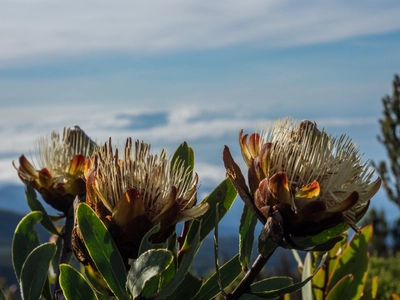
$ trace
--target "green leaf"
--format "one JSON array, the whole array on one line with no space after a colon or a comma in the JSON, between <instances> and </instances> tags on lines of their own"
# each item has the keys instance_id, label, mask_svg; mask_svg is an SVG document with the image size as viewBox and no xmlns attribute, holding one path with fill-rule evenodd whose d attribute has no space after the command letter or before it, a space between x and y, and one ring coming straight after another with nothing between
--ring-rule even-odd
<instances>
[{"instance_id":1,"label":"green leaf","mask_svg":"<svg viewBox=\"0 0 400 300\"><path fill-rule=\"evenodd\" d=\"M348 288L353 280L354 279L353 275L349 274L351 275L347 275L339 280L337 282L333 288L330 291L326 297L326 299L332 299L330 300L339 299L360 299L361 295L360 295L356 298L349 297L349 292Z\"/></svg>"},{"instance_id":2,"label":"green leaf","mask_svg":"<svg viewBox=\"0 0 400 300\"><path fill-rule=\"evenodd\" d=\"M83 275L71 266L66 264L60 264L60 285L63 291L64 296L68 300L84 300L97 299L96 295Z\"/></svg>"},{"instance_id":3,"label":"green leaf","mask_svg":"<svg viewBox=\"0 0 400 300\"><path fill-rule=\"evenodd\" d=\"M152 249L165 248L163 244L153 244L150 242L149 241L150 236L155 233L159 231L160 227L160 223L159 223L151 229L146 234L143 238L140 245L138 255L139 256L143 253L147 251Z\"/></svg>"},{"instance_id":4,"label":"green leaf","mask_svg":"<svg viewBox=\"0 0 400 300\"><path fill-rule=\"evenodd\" d=\"M37 195L34 189L30 183L26 181L25 184L25 190L27 202L29 207L30 207L31 211L38 211L42 212L43 216L41 222L42 226L49 232L52 234L56 235L60 235L59 231L57 230L47 212L39 200L38 201Z\"/></svg>"},{"instance_id":5,"label":"green leaf","mask_svg":"<svg viewBox=\"0 0 400 300\"><path fill-rule=\"evenodd\" d=\"M312 256L310 252L309 251L306 255L303 268L302 275L302 280L304 281L310 276L311 272L311 267L312 263L311 260L311 256ZM312 299L312 284L310 280L308 283L303 286L301 290L302 298L305 299Z\"/></svg>"},{"instance_id":6,"label":"green leaf","mask_svg":"<svg viewBox=\"0 0 400 300\"><path fill-rule=\"evenodd\" d=\"M171 300L192 299L197 293L200 289L202 284L202 280L196 277L190 273L187 273L184 279L181 284L177 287L174 293L167 298Z\"/></svg>"},{"instance_id":7,"label":"green leaf","mask_svg":"<svg viewBox=\"0 0 400 300\"><path fill-rule=\"evenodd\" d=\"M152 249L143 253L132 265L128 273L127 283L127 287L130 293L133 298L140 297L146 297L156 293L172 278L175 272L175 266L174 255L169 250L163 249Z\"/></svg>"},{"instance_id":8,"label":"green leaf","mask_svg":"<svg viewBox=\"0 0 400 300\"><path fill-rule=\"evenodd\" d=\"M284 288L291 285L293 282L292 278L288 277L272 277L268 278L253 284L251 286L252 291L256 292L271 291L275 291L279 289ZM263 297L259 297L255 295L247 294L245 294L240 297L240 300L247 300L264 299ZM271 299L275 299L278 297L274 296L270 296L272 297L266 297L264 298Z\"/></svg>"},{"instance_id":9,"label":"green leaf","mask_svg":"<svg viewBox=\"0 0 400 300\"><path fill-rule=\"evenodd\" d=\"M110 289L118 299L123 299L128 298L127 292L125 291L126 273L125 266L117 248L112 238L107 229L91 208L85 203L79 203L77 210L77 222L87 249L99 272L100 272Z\"/></svg>"},{"instance_id":10,"label":"green leaf","mask_svg":"<svg viewBox=\"0 0 400 300\"><path fill-rule=\"evenodd\" d=\"M347 223L343 222L337 225L318 234L313 236L301 237L292 237L293 242L302 246L304 249L311 248L307 250L318 251L328 251L331 249L327 249L329 245L333 247L335 243L334 244L334 239L341 235L342 233L347 232L350 227ZM321 244L325 246L317 248L319 250L314 250L314 246ZM357 223L366 213L366 209L364 214L360 215L356 220Z\"/></svg>"},{"instance_id":11,"label":"green leaf","mask_svg":"<svg viewBox=\"0 0 400 300\"><path fill-rule=\"evenodd\" d=\"M259 292L255 291L253 291L249 293L263 298L269 298L278 297L285 294L294 292L298 290L308 283L316 273L321 268L325 261L327 256L327 254L325 254L322 258L318 266L315 270L313 274L302 281L298 283L288 285L288 286L275 289L275 290ZM257 287L258 282L251 285L252 289L255 285Z\"/></svg>"},{"instance_id":12,"label":"green leaf","mask_svg":"<svg viewBox=\"0 0 400 300\"><path fill-rule=\"evenodd\" d=\"M184 164L185 168L189 168L192 173L194 169L194 152L192 148L188 146L187 142L183 142L176 150L174 154L171 159L171 165L170 163L171 168L177 167L175 166L177 159L181 161Z\"/></svg>"},{"instance_id":13,"label":"green leaf","mask_svg":"<svg viewBox=\"0 0 400 300\"><path fill-rule=\"evenodd\" d=\"M176 291L179 286L183 281L191 266L195 255L199 247L200 241L200 233L198 230L196 234L189 239L187 238L185 242L186 245L185 254L182 258L178 269L175 275L172 279L162 290L157 298L158 299L170 299L166 297L168 297Z\"/></svg>"},{"instance_id":14,"label":"green leaf","mask_svg":"<svg viewBox=\"0 0 400 300\"><path fill-rule=\"evenodd\" d=\"M52 266L55 273L57 273L59 267L60 261L60 257L63 241L63 240L62 236L58 236L56 241L57 251L52 261Z\"/></svg>"},{"instance_id":15,"label":"green leaf","mask_svg":"<svg viewBox=\"0 0 400 300\"><path fill-rule=\"evenodd\" d=\"M37 211L36 212L32 212L23 217L17 226L14 235L12 243L12 258L14 271L19 282L20 278L22 267L27 257L31 252L35 248L40 244L38 235L34 228L36 224L40 222L42 218L43 214Z\"/></svg>"},{"instance_id":16,"label":"green leaf","mask_svg":"<svg viewBox=\"0 0 400 300\"><path fill-rule=\"evenodd\" d=\"M237 193L231 182L229 178L226 178L216 187L210 195L202 200L202 202L207 202L210 206L207 212L202 216L197 219L201 220L200 241L203 241L206 236L215 228L215 222L216 208L218 205L218 215L219 221L224 217L227 212L231 207L237 195ZM193 229L190 227L189 231Z\"/></svg>"},{"instance_id":17,"label":"green leaf","mask_svg":"<svg viewBox=\"0 0 400 300\"><path fill-rule=\"evenodd\" d=\"M227 287L239 276L242 271L241 265L239 261L239 254L238 254L227 262L221 267L219 271L221 284L223 288ZM220 287L218 283L217 273L214 273L202 286L200 290L193 299L198 300L205 300L212 299L220 293Z\"/></svg>"},{"instance_id":18,"label":"green leaf","mask_svg":"<svg viewBox=\"0 0 400 300\"><path fill-rule=\"evenodd\" d=\"M53 300L53 297L50 285L49 277L47 275L45 283L42 290L42 297L46 300Z\"/></svg>"},{"instance_id":19,"label":"green leaf","mask_svg":"<svg viewBox=\"0 0 400 300\"><path fill-rule=\"evenodd\" d=\"M244 205L239 228L239 260L241 264L244 271L246 271L250 260L253 247L254 239L254 232L257 222L257 218L248 207L247 205Z\"/></svg>"},{"instance_id":20,"label":"green leaf","mask_svg":"<svg viewBox=\"0 0 400 300\"><path fill-rule=\"evenodd\" d=\"M52 243L45 243L33 249L26 259L22 267L20 281L20 283L22 298L26 300L29 299L39 299L41 294L48 275L48 271L50 263L56 251L56 245Z\"/></svg>"},{"instance_id":21,"label":"green leaf","mask_svg":"<svg viewBox=\"0 0 400 300\"><path fill-rule=\"evenodd\" d=\"M354 281L353 279L347 288L348 296L353 299L358 298L362 295L367 274L369 261L368 248L368 243L372 235L372 226L370 225L363 228L360 234L355 234L355 235L346 247L340 257L337 261L329 282L328 290L332 289L342 278L350 274L354 275Z\"/></svg>"}]
</instances>

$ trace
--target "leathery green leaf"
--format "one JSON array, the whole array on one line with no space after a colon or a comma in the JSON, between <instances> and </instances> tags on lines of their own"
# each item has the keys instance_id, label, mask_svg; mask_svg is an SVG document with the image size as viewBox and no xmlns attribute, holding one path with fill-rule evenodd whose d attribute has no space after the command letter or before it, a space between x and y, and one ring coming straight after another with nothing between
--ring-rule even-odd
<instances>
[{"instance_id":1,"label":"leathery green leaf","mask_svg":"<svg viewBox=\"0 0 400 300\"><path fill-rule=\"evenodd\" d=\"M23 299L39 299L41 294L48 275L48 271L50 263L53 257L56 252L56 245L52 243L45 243L33 249L26 259L22 267L20 279L21 294Z\"/></svg>"},{"instance_id":2,"label":"leathery green leaf","mask_svg":"<svg viewBox=\"0 0 400 300\"><path fill-rule=\"evenodd\" d=\"M303 267L302 274L302 279L303 281L307 279L311 274L311 266L312 264L311 259L312 255L309 251L306 255ZM310 280L308 283L303 286L301 290L302 298L305 299L312 299L312 285Z\"/></svg>"},{"instance_id":3,"label":"leathery green leaf","mask_svg":"<svg viewBox=\"0 0 400 300\"><path fill-rule=\"evenodd\" d=\"M348 294L350 298L356 298L361 295L364 289L364 285L367 274L369 258L367 247L372 234L372 226L370 225L361 229L361 234L355 234L344 250L339 259L337 259L331 278L329 279L328 290L332 289L342 278L350 274L354 275L354 281L353 279L347 288Z\"/></svg>"},{"instance_id":4,"label":"leathery green leaf","mask_svg":"<svg viewBox=\"0 0 400 300\"><path fill-rule=\"evenodd\" d=\"M140 297L147 297L160 291L161 288L172 278L175 273L175 264L174 255L169 250L163 249L152 249L143 253L132 265L128 274L127 287L130 293L133 298Z\"/></svg>"},{"instance_id":5,"label":"leathery green leaf","mask_svg":"<svg viewBox=\"0 0 400 300\"><path fill-rule=\"evenodd\" d=\"M163 248L167 248L162 244L153 244L149 242L149 239L151 235L157 232L160 228L160 224L159 223L151 229L146 234L143 238L140 245L138 253L138 256L147 251L152 249Z\"/></svg>"},{"instance_id":6,"label":"leathery green leaf","mask_svg":"<svg viewBox=\"0 0 400 300\"><path fill-rule=\"evenodd\" d=\"M216 210L218 206L218 215L219 221L222 219L231 207L237 195L237 193L228 177L218 185L208 197L204 198L201 202L207 202L210 206L208 210L205 214L197 219L201 221L200 236L200 241L203 241L206 236L215 228L215 218L216 214L215 210ZM192 228L192 226L189 230L189 235Z\"/></svg>"},{"instance_id":7,"label":"leathery green leaf","mask_svg":"<svg viewBox=\"0 0 400 300\"><path fill-rule=\"evenodd\" d=\"M193 236L187 237L185 244L186 244L185 253L181 261L178 269L175 275L167 285L162 289L157 298L158 299L169 299L170 296L173 295L179 286L183 281L188 273L193 261L195 255L199 247L200 241L200 232L199 231Z\"/></svg>"},{"instance_id":8,"label":"leathery green leaf","mask_svg":"<svg viewBox=\"0 0 400 300\"><path fill-rule=\"evenodd\" d=\"M187 273L184 279L181 284L177 287L174 293L167 298L171 300L192 299L197 293L200 289L203 281L190 273Z\"/></svg>"},{"instance_id":9,"label":"leathery green leaf","mask_svg":"<svg viewBox=\"0 0 400 300\"><path fill-rule=\"evenodd\" d=\"M339 280L337 282L333 288L331 289L326 298L327 299L360 299L361 295L358 295L357 298L349 297L349 292L348 288L353 280L354 279L353 275L350 274L345 276Z\"/></svg>"},{"instance_id":10,"label":"leathery green leaf","mask_svg":"<svg viewBox=\"0 0 400 300\"><path fill-rule=\"evenodd\" d=\"M14 235L12 243L12 258L14 270L17 278L19 281L22 267L27 257L31 252L35 248L40 244L38 235L34 228L36 224L40 222L42 218L43 214L41 212L35 211L36 212L31 212L24 217L22 219L17 226Z\"/></svg>"},{"instance_id":11,"label":"leathery green leaf","mask_svg":"<svg viewBox=\"0 0 400 300\"><path fill-rule=\"evenodd\" d=\"M239 228L239 260L242 266L242 268L245 272L249 263L253 247L254 239L254 232L257 222L257 218L248 207L247 205L244 205Z\"/></svg>"},{"instance_id":12,"label":"leathery green leaf","mask_svg":"<svg viewBox=\"0 0 400 300\"><path fill-rule=\"evenodd\" d=\"M67 300L88 300L93 299L91 300L97 299L96 295L88 283L83 275L71 266L67 264L60 264L60 284L64 295Z\"/></svg>"},{"instance_id":13,"label":"leathery green leaf","mask_svg":"<svg viewBox=\"0 0 400 300\"><path fill-rule=\"evenodd\" d=\"M291 285L293 282L292 278L288 277L271 277L266 279L265 279L256 283L252 285L251 286L252 291L256 292L271 291L277 290ZM239 298L242 300L262 299L263 297L259 297L255 295L247 294L245 294ZM270 296L272 297L265 297L267 299L275 299L278 297L274 296Z\"/></svg>"},{"instance_id":14,"label":"leathery green leaf","mask_svg":"<svg viewBox=\"0 0 400 300\"><path fill-rule=\"evenodd\" d=\"M34 189L30 183L29 182L25 182L25 188L26 198L29 208L30 206L31 211L38 211L42 212L43 216L41 222L42 226L49 232L52 234L56 235L60 235L59 231L55 227L53 222L45 209L39 200L38 201L37 195Z\"/></svg>"},{"instance_id":15,"label":"leathery green leaf","mask_svg":"<svg viewBox=\"0 0 400 300\"><path fill-rule=\"evenodd\" d=\"M271 298L278 297L282 295L296 291L303 287L304 285L308 283L325 262L327 255L326 253L322 258L318 266L312 275L308 277L304 280L300 282L283 287L272 290L262 291L258 291L259 289L259 284L260 286L260 290L263 281L258 282L251 285L252 290L249 294L255 295L262 298Z\"/></svg>"},{"instance_id":16,"label":"leathery green leaf","mask_svg":"<svg viewBox=\"0 0 400 300\"><path fill-rule=\"evenodd\" d=\"M171 159L171 168L173 168L174 167L177 160L177 159L181 161L183 163L185 167L190 169L192 172L194 169L194 152L192 148L188 146L187 142L183 142L183 143L179 145Z\"/></svg>"},{"instance_id":17,"label":"leathery green leaf","mask_svg":"<svg viewBox=\"0 0 400 300\"><path fill-rule=\"evenodd\" d=\"M238 254L223 265L219 270L220 280L222 287L225 288L229 286L240 274L242 272L242 268L239 260L239 256ZM198 300L205 300L212 299L220 293L220 287L218 282L218 278L215 272L202 286L199 292L195 295L193 299Z\"/></svg>"},{"instance_id":18,"label":"leathery green leaf","mask_svg":"<svg viewBox=\"0 0 400 300\"><path fill-rule=\"evenodd\" d=\"M118 299L127 299L129 297L125 289L126 277L126 271L123 261L113 240L107 229L91 208L85 203L79 203L77 210L77 222L87 249L98 270L111 290Z\"/></svg>"}]
</instances>

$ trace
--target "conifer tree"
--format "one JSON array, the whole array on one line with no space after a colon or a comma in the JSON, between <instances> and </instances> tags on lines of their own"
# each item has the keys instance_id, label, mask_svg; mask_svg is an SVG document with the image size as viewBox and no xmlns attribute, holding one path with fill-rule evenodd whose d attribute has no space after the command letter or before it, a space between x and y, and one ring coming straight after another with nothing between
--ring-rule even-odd
<instances>
[{"instance_id":1,"label":"conifer tree","mask_svg":"<svg viewBox=\"0 0 400 300\"><path fill-rule=\"evenodd\" d=\"M395 203L400 209L400 79L398 75L395 75L393 82L393 95L382 98L383 110L383 118L379 120L381 127L381 133L378 137L378 141L383 144L386 149L388 161L388 164L384 161L379 162L375 167L382 179L382 184L389 199Z\"/></svg>"}]
</instances>

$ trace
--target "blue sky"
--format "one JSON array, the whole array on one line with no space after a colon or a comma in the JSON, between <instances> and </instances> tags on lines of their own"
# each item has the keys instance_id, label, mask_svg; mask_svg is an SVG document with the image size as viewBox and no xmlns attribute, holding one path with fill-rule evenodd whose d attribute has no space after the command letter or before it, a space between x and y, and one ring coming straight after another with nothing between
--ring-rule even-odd
<instances>
[{"instance_id":1,"label":"blue sky","mask_svg":"<svg viewBox=\"0 0 400 300\"><path fill-rule=\"evenodd\" d=\"M331 134L349 134L360 147L365 159L380 160L386 156L376 137L379 132L378 120L382 113L381 98L390 93L393 75L400 72L400 1L304 1L300 2L278 1L220 1L211 5L201 1L155 1L151 2L127 1L52 2L47 0L33 1L20 0L7 3L0 12L0 139L0 184L19 182L11 163L22 153L29 154L37 137L78 123L91 137L103 142L110 136L121 142L129 136L151 143L155 151L164 146L170 153L183 141L187 140L196 152L196 166L204 192L225 177L220 155L224 144L228 145L240 161L237 136L240 129L250 132L261 128L271 120L287 116L314 120ZM390 215L399 214L381 193L374 205L385 208Z\"/></svg>"}]
</instances>

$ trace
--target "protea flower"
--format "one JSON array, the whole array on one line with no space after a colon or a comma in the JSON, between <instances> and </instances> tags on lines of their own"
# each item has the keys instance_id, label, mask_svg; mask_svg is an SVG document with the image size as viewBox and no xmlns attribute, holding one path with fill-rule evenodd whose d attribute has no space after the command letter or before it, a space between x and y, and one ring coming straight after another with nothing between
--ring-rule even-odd
<instances>
[{"instance_id":1,"label":"protea flower","mask_svg":"<svg viewBox=\"0 0 400 300\"><path fill-rule=\"evenodd\" d=\"M144 235L154 226L159 223L161 227L158 233L152 237L154 242L163 242L168 238L175 228L176 223L200 216L208 210L208 203L202 203L196 205L197 186L198 180L197 174L193 175L193 171L185 167L183 163L177 160L173 163L167 158L164 150L158 155L151 155L150 150L150 145L137 141L132 145L132 139L128 138L120 157L119 149L112 151L111 140L98 150L87 167L87 203L93 207L110 232L120 250L122 257L134 259Z\"/></svg>"},{"instance_id":2,"label":"protea flower","mask_svg":"<svg viewBox=\"0 0 400 300\"><path fill-rule=\"evenodd\" d=\"M287 236L303 236L314 235L344 222L358 232L356 224L358 218L364 214L368 207L369 201L377 192L381 183L380 177L371 183L374 171L370 168L368 162L362 162L359 150L353 141L345 135L338 137L329 135L323 130L318 130L316 123L306 120L297 123L290 118L277 121L261 135L255 133L249 136L240 131L239 136L239 142L243 158L248 168L249 195L258 217L264 224L267 217L277 211L282 215L284 231ZM234 162L227 147L224 151L224 161L229 175L244 196L248 191L238 167Z\"/></svg>"},{"instance_id":3,"label":"protea flower","mask_svg":"<svg viewBox=\"0 0 400 300\"><path fill-rule=\"evenodd\" d=\"M37 167L29 162L24 155L20 155L18 168L13 164L17 170L20 178L23 182L29 181L35 189L41 194L44 201L56 209L67 214L75 197L85 193L85 183L83 177L86 158L93 154L97 146L77 125L72 128L65 128L61 138L59 132L53 131L49 137L42 137L35 143L36 163Z\"/></svg>"}]
</instances>

